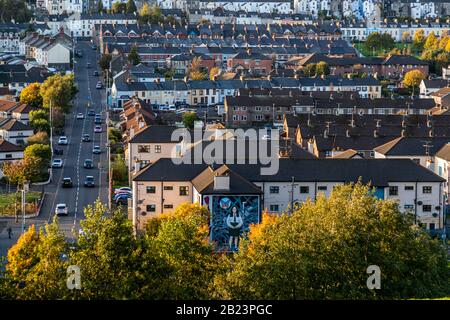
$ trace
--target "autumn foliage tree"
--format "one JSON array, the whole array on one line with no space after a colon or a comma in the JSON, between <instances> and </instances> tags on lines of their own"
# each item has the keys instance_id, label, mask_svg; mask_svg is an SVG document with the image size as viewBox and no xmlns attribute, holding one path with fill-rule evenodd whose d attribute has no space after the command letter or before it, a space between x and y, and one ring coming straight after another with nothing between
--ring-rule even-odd
<instances>
[{"instance_id":1,"label":"autumn foliage tree","mask_svg":"<svg viewBox=\"0 0 450 320\"><path fill-rule=\"evenodd\" d=\"M202 70L201 65L201 57L194 57L192 61L188 71L189 75L189 78L192 80L204 80L208 78L208 74Z\"/></svg>"},{"instance_id":2,"label":"autumn foliage tree","mask_svg":"<svg viewBox=\"0 0 450 320\"><path fill-rule=\"evenodd\" d=\"M75 96L77 89L74 82L74 78L72 74L61 76L60 74L56 74L46 79L46 81L41 85L40 89L40 93L42 97L43 101L43 106L48 109L50 107L50 103L52 103L52 107L61 109L65 113L69 112L71 105L71 101Z\"/></svg>"},{"instance_id":3,"label":"autumn foliage tree","mask_svg":"<svg viewBox=\"0 0 450 320\"><path fill-rule=\"evenodd\" d=\"M219 298L232 299L390 299L430 297L448 294L449 286L449 271L445 247L439 241L430 239L429 235L414 225L413 216L399 212L398 206L394 201L378 200L373 196L369 187L359 184L353 185L346 185L335 187L327 199L323 194L314 202L309 200L291 215L286 214L276 217L266 217L262 224L252 228L248 240L242 241L238 253L224 259L229 269L223 274L218 275L214 284ZM369 290L366 285L367 277L366 269L371 265L378 265L381 270L382 290Z\"/></svg>"},{"instance_id":4,"label":"autumn foliage tree","mask_svg":"<svg viewBox=\"0 0 450 320\"><path fill-rule=\"evenodd\" d=\"M419 70L411 70L404 75L403 84L404 86L408 88L412 88L414 95L414 89L418 87L420 85L421 81L425 79L426 78L424 74Z\"/></svg>"},{"instance_id":5,"label":"autumn foliage tree","mask_svg":"<svg viewBox=\"0 0 450 320\"><path fill-rule=\"evenodd\" d=\"M21 103L29 105L34 108L38 108L42 107L43 100L40 91L41 84L39 83L32 83L23 89L20 94L20 101Z\"/></svg>"}]
</instances>

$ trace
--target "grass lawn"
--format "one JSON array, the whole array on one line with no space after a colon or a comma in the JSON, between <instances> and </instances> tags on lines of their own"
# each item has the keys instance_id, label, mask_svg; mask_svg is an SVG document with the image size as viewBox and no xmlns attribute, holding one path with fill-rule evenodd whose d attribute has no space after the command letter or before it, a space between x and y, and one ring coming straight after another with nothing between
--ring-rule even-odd
<instances>
[{"instance_id":1,"label":"grass lawn","mask_svg":"<svg viewBox=\"0 0 450 320\"><path fill-rule=\"evenodd\" d=\"M367 50L364 45L364 42L354 42L353 44L356 49L362 54L367 57L377 56L381 56L386 53L390 51L382 50ZM402 49L407 48L411 46L411 44L397 43L395 43L395 48L402 50ZM417 54L413 50L411 51L413 55Z\"/></svg>"},{"instance_id":2,"label":"grass lawn","mask_svg":"<svg viewBox=\"0 0 450 320\"><path fill-rule=\"evenodd\" d=\"M4 194L0 194L0 216L5 215L7 216L14 215L15 199L16 193L6 193ZM38 205L38 200L41 196L41 192L28 192L26 195L26 210L27 214L35 213ZM21 199L19 195L17 199L17 204L18 212L20 212Z\"/></svg>"}]
</instances>

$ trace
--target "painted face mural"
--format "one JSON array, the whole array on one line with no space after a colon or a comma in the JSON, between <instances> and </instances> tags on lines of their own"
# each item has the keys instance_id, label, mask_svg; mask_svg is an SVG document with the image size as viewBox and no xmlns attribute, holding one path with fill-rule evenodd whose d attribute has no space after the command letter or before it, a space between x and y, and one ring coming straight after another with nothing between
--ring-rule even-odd
<instances>
[{"instance_id":1,"label":"painted face mural","mask_svg":"<svg viewBox=\"0 0 450 320\"><path fill-rule=\"evenodd\" d=\"M219 251L236 251L239 244L239 238L246 235L251 224L259 223L260 218L259 197L257 196L211 196L212 202L210 206L211 210L211 224L210 226L211 232L210 236L212 241L216 244Z\"/></svg>"}]
</instances>

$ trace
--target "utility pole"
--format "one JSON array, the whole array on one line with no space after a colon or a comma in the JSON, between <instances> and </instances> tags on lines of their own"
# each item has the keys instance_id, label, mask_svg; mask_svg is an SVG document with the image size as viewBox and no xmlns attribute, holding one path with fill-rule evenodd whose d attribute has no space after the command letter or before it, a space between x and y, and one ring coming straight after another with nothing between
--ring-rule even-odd
<instances>
[{"instance_id":1,"label":"utility pole","mask_svg":"<svg viewBox=\"0 0 450 320\"><path fill-rule=\"evenodd\" d=\"M25 231L25 226L26 202L26 193L28 190L29 186L27 182L26 181L23 185L22 192L22 213L23 217L22 224L22 233L26 232Z\"/></svg>"},{"instance_id":2,"label":"utility pole","mask_svg":"<svg viewBox=\"0 0 450 320\"><path fill-rule=\"evenodd\" d=\"M293 175L292 178L291 187L291 191L290 208L290 213L292 216L293 211L294 199L294 187L295 179Z\"/></svg>"}]
</instances>

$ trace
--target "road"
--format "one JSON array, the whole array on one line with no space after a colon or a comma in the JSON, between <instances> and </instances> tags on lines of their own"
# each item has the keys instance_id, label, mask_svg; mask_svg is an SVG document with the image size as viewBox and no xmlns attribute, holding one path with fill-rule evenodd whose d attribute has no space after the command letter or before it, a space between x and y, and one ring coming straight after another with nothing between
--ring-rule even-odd
<instances>
[{"instance_id":1,"label":"road","mask_svg":"<svg viewBox=\"0 0 450 320\"><path fill-rule=\"evenodd\" d=\"M43 186L32 186L34 190L44 190L46 194L40 216L36 218L25 220L26 229L31 223L39 227L53 219L55 208L58 203L65 203L69 209L69 216L60 216L59 221L61 229L68 238L72 237L74 229L78 233L80 219L84 218L84 209L87 205L93 204L98 197L103 203L108 204L108 185L107 180L108 166L106 142L107 144L105 98L105 89L96 89L96 84L101 77L93 76L93 70L98 71L97 52L91 48L88 42L79 42L76 47L83 52L83 58L78 58L75 67L75 78L79 91L75 100L72 112L66 116L65 134L68 139L68 145L59 147L57 143L59 136L53 136L53 147L63 149L65 154L53 157L63 159L63 168L53 170L52 180L50 184ZM0 231L0 256L5 255L8 248L16 241L22 230L21 220L16 224L13 219L8 221L13 229L13 239L9 240L6 230ZM94 116L87 116L88 102L93 110L102 115L102 133L94 133ZM94 175L95 188L85 188L83 182L87 175ZM73 182L73 188L62 188L61 184L63 177L71 177ZM85 159L92 159L94 163L94 169L84 169L83 164ZM100 155L91 154L94 145L100 146L102 151ZM82 142L81 138L84 133L90 134L91 142ZM76 119L76 113L84 113L84 119ZM91 67L87 69L87 62L91 63Z\"/></svg>"}]
</instances>

